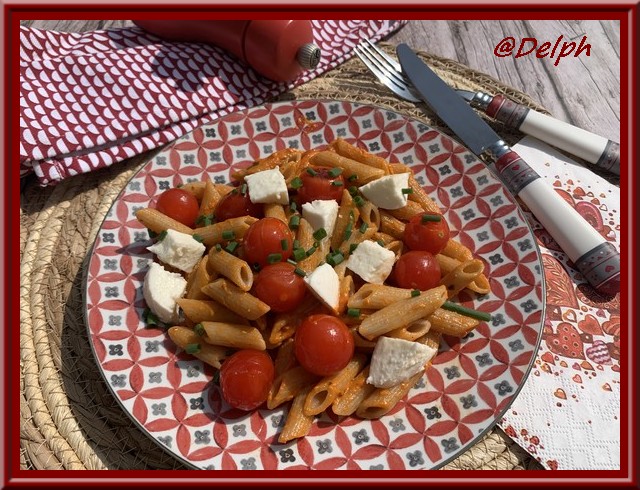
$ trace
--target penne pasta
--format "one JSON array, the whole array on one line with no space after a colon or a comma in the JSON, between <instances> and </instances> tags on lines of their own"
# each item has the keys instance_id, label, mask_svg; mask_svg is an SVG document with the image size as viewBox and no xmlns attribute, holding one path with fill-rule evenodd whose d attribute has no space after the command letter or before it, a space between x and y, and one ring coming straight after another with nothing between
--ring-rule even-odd
<instances>
[{"instance_id":1,"label":"penne pasta","mask_svg":"<svg viewBox=\"0 0 640 490\"><path fill-rule=\"evenodd\" d=\"M308 389L298 394L294 399L287 415L283 429L278 437L278 442L283 444L297 438L303 437L309 433L314 419L314 417L304 414L303 407L305 401L308 394Z\"/></svg>"},{"instance_id":2,"label":"penne pasta","mask_svg":"<svg viewBox=\"0 0 640 490\"><path fill-rule=\"evenodd\" d=\"M206 322L200 322L206 332L204 339L207 343L222 346L238 349L247 349L266 350L266 345L264 339L257 328L243 324L233 324L221 322Z\"/></svg>"},{"instance_id":3,"label":"penne pasta","mask_svg":"<svg viewBox=\"0 0 640 490\"><path fill-rule=\"evenodd\" d=\"M212 278L208 271L208 257L206 256L201 259L192 272L188 275L187 282L186 292L184 297L188 299L202 300L208 297L200 290L213 279Z\"/></svg>"},{"instance_id":4,"label":"penne pasta","mask_svg":"<svg viewBox=\"0 0 640 490\"><path fill-rule=\"evenodd\" d=\"M205 184L205 187L200 204L200 208L199 212L200 216L208 216L213 214L221 198L220 194L211 181L207 181Z\"/></svg>"},{"instance_id":5,"label":"penne pasta","mask_svg":"<svg viewBox=\"0 0 640 490\"><path fill-rule=\"evenodd\" d=\"M363 149L352 145L342 138L338 138L331 143L331 146L339 155L364 164L373 167L383 170L385 175L391 174L390 173L389 163L385 159L370 153Z\"/></svg>"},{"instance_id":6,"label":"penne pasta","mask_svg":"<svg viewBox=\"0 0 640 490\"><path fill-rule=\"evenodd\" d=\"M369 373L369 366L367 366L350 382L348 387L345 392L336 399L331 406L332 410L336 415L345 416L352 415L362 403L376 388L372 385L365 383Z\"/></svg>"},{"instance_id":7,"label":"penne pasta","mask_svg":"<svg viewBox=\"0 0 640 490\"><path fill-rule=\"evenodd\" d=\"M355 231L355 227L359 217L360 213L359 209L354 205L352 195L346 190L344 189L336 221L331 239L331 247L333 250L337 250L343 241L348 240Z\"/></svg>"},{"instance_id":8,"label":"penne pasta","mask_svg":"<svg viewBox=\"0 0 640 490\"><path fill-rule=\"evenodd\" d=\"M283 205L275 203L270 203L268 204L264 204L264 216L278 219L284 223L288 223L288 218Z\"/></svg>"},{"instance_id":9,"label":"penne pasta","mask_svg":"<svg viewBox=\"0 0 640 490\"><path fill-rule=\"evenodd\" d=\"M425 335L430 331L431 323L428 319L420 319L406 326L393 330L385 335L390 337L397 338L409 341L414 341Z\"/></svg>"},{"instance_id":10,"label":"penne pasta","mask_svg":"<svg viewBox=\"0 0 640 490\"><path fill-rule=\"evenodd\" d=\"M355 288L354 282L352 276L347 276L343 275L340 280L340 290L338 307L336 313L339 315L345 312L349 298L354 294Z\"/></svg>"},{"instance_id":11,"label":"penne pasta","mask_svg":"<svg viewBox=\"0 0 640 490\"><path fill-rule=\"evenodd\" d=\"M245 318L233 312L215 301L183 298L176 300L176 302L182 310L186 318L195 324L205 321L232 323L248 323Z\"/></svg>"},{"instance_id":12,"label":"penne pasta","mask_svg":"<svg viewBox=\"0 0 640 490\"><path fill-rule=\"evenodd\" d=\"M253 224L258 219L250 216L243 216L245 217L233 218L217 223L203 227L197 228L192 233L200 236L205 246L210 247L228 240L222 235L232 234L234 240L242 238L252 223Z\"/></svg>"},{"instance_id":13,"label":"penne pasta","mask_svg":"<svg viewBox=\"0 0 640 490\"><path fill-rule=\"evenodd\" d=\"M390 388L375 388L362 402L355 412L358 417L365 419L377 419L383 416L393 409L398 402L407 395L410 390L422 376L425 372L421 371L405 381L397 385Z\"/></svg>"},{"instance_id":14,"label":"penne pasta","mask_svg":"<svg viewBox=\"0 0 640 490\"><path fill-rule=\"evenodd\" d=\"M278 346L288 339L292 337L296 329L303 319L310 314L314 310L319 308L320 304L313 295L308 294L301 304L290 312L276 314L272 329L268 337L269 344L273 346Z\"/></svg>"},{"instance_id":15,"label":"penne pasta","mask_svg":"<svg viewBox=\"0 0 640 490\"><path fill-rule=\"evenodd\" d=\"M364 223L365 223L370 227L374 227L379 230L381 226L381 215L378 207L369 201L365 201L363 205L360 208L360 217Z\"/></svg>"},{"instance_id":16,"label":"penne pasta","mask_svg":"<svg viewBox=\"0 0 640 490\"><path fill-rule=\"evenodd\" d=\"M429 320L432 330L443 334L462 338L467 335L470 331L477 327L480 322L476 319L450 311L439 308L433 314L429 316Z\"/></svg>"},{"instance_id":17,"label":"penne pasta","mask_svg":"<svg viewBox=\"0 0 640 490\"><path fill-rule=\"evenodd\" d=\"M350 297L347 304L349 308L368 309L378 310L397 302L411 297L412 290L383 285L365 284L354 294Z\"/></svg>"},{"instance_id":18,"label":"penne pasta","mask_svg":"<svg viewBox=\"0 0 640 490\"><path fill-rule=\"evenodd\" d=\"M388 213L395 218L404 221L410 221L415 215L422 214L425 212L421 205L417 202L408 200L407 205L401 208L393 210L387 210Z\"/></svg>"},{"instance_id":19,"label":"penne pasta","mask_svg":"<svg viewBox=\"0 0 640 490\"><path fill-rule=\"evenodd\" d=\"M466 287L482 273L484 266L480 260L476 259L474 259L463 262L445 276L440 279L440 285L446 286L449 299L450 298L456 296L460 291Z\"/></svg>"},{"instance_id":20,"label":"penne pasta","mask_svg":"<svg viewBox=\"0 0 640 490\"><path fill-rule=\"evenodd\" d=\"M446 288L443 285L438 287L424 292L418 296L409 298L396 302L377 311L363 320L357 331L366 339L371 340L381 335L414 322L418 320L429 316L447 300Z\"/></svg>"},{"instance_id":21,"label":"penne pasta","mask_svg":"<svg viewBox=\"0 0 640 490\"><path fill-rule=\"evenodd\" d=\"M236 285L225 279L217 279L217 280L203 287L202 290L205 294L237 314L249 320L255 320L268 312L270 307L251 294L240 289Z\"/></svg>"},{"instance_id":22,"label":"penne pasta","mask_svg":"<svg viewBox=\"0 0 640 490\"><path fill-rule=\"evenodd\" d=\"M276 378L270 389L267 400L267 407L271 409L275 408L284 403L291 400L302 391L313 387L318 381L320 377L310 373L300 366L296 366L285 371Z\"/></svg>"},{"instance_id":23,"label":"penne pasta","mask_svg":"<svg viewBox=\"0 0 640 490\"><path fill-rule=\"evenodd\" d=\"M206 185L206 181L199 182L192 182L184 184L180 188L193 195L200 203L203 197Z\"/></svg>"},{"instance_id":24,"label":"penne pasta","mask_svg":"<svg viewBox=\"0 0 640 490\"><path fill-rule=\"evenodd\" d=\"M380 214L380 231L389 235L393 237L398 240L402 240L404 234L405 224L385 211L381 211Z\"/></svg>"},{"instance_id":25,"label":"penne pasta","mask_svg":"<svg viewBox=\"0 0 640 490\"><path fill-rule=\"evenodd\" d=\"M243 291L249 291L253 284L254 277L253 272L247 262L229 253L223 249L218 250L214 247L209 251L208 260L210 268L218 274L227 278Z\"/></svg>"},{"instance_id":26,"label":"penne pasta","mask_svg":"<svg viewBox=\"0 0 640 490\"><path fill-rule=\"evenodd\" d=\"M453 258L461 262L473 259L473 256L470 250L459 242L453 239L449 239L445 247L441 252L441 254L448 257Z\"/></svg>"},{"instance_id":27,"label":"penne pasta","mask_svg":"<svg viewBox=\"0 0 640 490\"><path fill-rule=\"evenodd\" d=\"M147 228L155 233L160 233L169 229L190 235L194 234L194 230L187 226L165 215L159 211L153 208L139 209L135 214L137 219Z\"/></svg>"},{"instance_id":28,"label":"penne pasta","mask_svg":"<svg viewBox=\"0 0 640 490\"><path fill-rule=\"evenodd\" d=\"M443 277L455 270L461 263L460 261L442 254L437 254L436 258L439 264L441 270L441 274ZM467 285L467 288L479 294L488 294L490 291L490 286L487 277L483 274L479 274L476 278Z\"/></svg>"},{"instance_id":29,"label":"penne pasta","mask_svg":"<svg viewBox=\"0 0 640 490\"><path fill-rule=\"evenodd\" d=\"M168 329L168 335L175 344L181 348L186 350L189 346L193 346L197 348L197 352L192 352L192 355L215 368L220 369L221 363L227 356L227 349L223 347L209 344L204 341L203 337L201 337L189 328L181 326L173 326Z\"/></svg>"},{"instance_id":30,"label":"penne pasta","mask_svg":"<svg viewBox=\"0 0 640 490\"><path fill-rule=\"evenodd\" d=\"M275 375L276 378L293 367L296 363L295 352L294 350L295 346L293 339L288 339L279 347L274 361Z\"/></svg>"},{"instance_id":31,"label":"penne pasta","mask_svg":"<svg viewBox=\"0 0 640 490\"><path fill-rule=\"evenodd\" d=\"M409 194L409 199L421 205L424 210L428 213L437 214L442 214L440 208L436 203L426 192L423 188L417 181L411 172L409 179L409 186L412 190L412 194Z\"/></svg>"},{"instance_id":32,"label":"penne pasta","mask_svg":"<svg viewBox=\"0 0 640 490\"><path fill-rule=\"evenodd\" d=\"M335 168L336 167L343 169L343 176L347 179L355 175L355 184L360 185L364 184L381 177L385 175L385 171L342 156L334 152L328 151L320 151L311 157L311 163L315 165Z\"/></svg>"}]
</instances>

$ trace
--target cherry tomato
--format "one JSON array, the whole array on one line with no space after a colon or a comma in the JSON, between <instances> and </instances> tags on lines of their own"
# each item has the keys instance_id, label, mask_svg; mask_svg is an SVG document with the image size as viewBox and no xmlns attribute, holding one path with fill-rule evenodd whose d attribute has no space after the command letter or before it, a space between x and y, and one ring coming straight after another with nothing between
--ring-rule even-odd
<instances>
[{"instance_id":1,"label":"cherry tomato","mask_svg":"<svg viewBox=\"0 0 640 490\"><path fill-rule=\"evenodd\" d=\"M298 201L300 205L315 200L335 200L340 201L344 188L344 178L340 175L334 177L330 174L331 168L325 167L309 167L313 172L304 171L300 177L302 181L302 185L298 190Z\"/></svg>"},{"instance_id":2,"label":"cherry tomato","mask_svg":"<svg viewBox=\"0 0 640 490\"><path fill-rule=\"evenodd\" d=\"M266 266L259 273L254 282L255 294L262 301L270 306L272 311L279 312L286 312L292 310L301 303L305 296L307 288L302 277L295 273L295 267L291 264L285 262Z\"/></svg>"},{"instance_id":3,"label":"cherry tomato","mask_svg":"<svg viewBox=\"0 0 640 490\"><path fill-rule=\"evenodd\" d=\"M156 209L167 216L174 219L187 226L193 227L199 213L199 205L197 199L190 193L182 189L174 188L163 192L159 197L156 205Z\"/></svg>"},{"instance_id":4,"label":"cherry tomato","mask_svg":"<svg viewBox=\"0 0 640 490\"><path fill-rule=\"evenodd\" d=\"M315 314L306 318L296 330L294 348L296 358L302 367L312 373L321 376L332 375L344 368L349 362L353 356L354 350L354 342L353 337L347 326L339 318L325 314Z\"/></svg>"},{"instance_id":5,"label":"cherry tomato","mask_svg":"<svg viewBox=\"0 0 640 490\"><path fill-rule=\"evenodd\" d=\"M441 272L439 264L434 255L429 252L419 251L411 251L402 255L395 264L393 271L396 284L401 288L412 289L427 290L437 286L441 278Z\"/></svg>"},{"instance_id":6,"label":"cherry tomato","mask_svg":"<svg viewBox=\"0 0 640 490\"><path fill-rule=\"evenodd\" d=\"M283 222L276 218L267 217L259 220L252 224L244 235L243 243L244 255L248 263L252 266L258 264L261 268L269 263L269 256L273 254L280 254L281 261L285 261L292 255L293 241L293 237L287 225ZM286 240L286 246L283 246L283 240Z\"/></svg>"},{"instance_id":7,"label":"cherry tomato","mask_svg":"<svg viewBox=\"0 0 640 490\"><path fill-rule=\"evenodd\" d=\"M429 221L423 222L421 213L412 218L405 227L403 238L404 243L411 249L431 252L434 255L440 253L444 248L450 237L450 231L446 221L443 216L440 221Z\"/></svg>"},{"instance_id":8,"label":"cherry tomato","mask_svg":"<svg viewBox=\"0 0 640 490\"><path fill-rule=\"evenodd\" d=\"M220 384L223 397L229 405L235 408L248 411L257 408L266 400L275 375L274 365L269 355L262 351L250 349L237 351L223 362L220 371Z\"/></svg>"},{"instance_id":9,"label":"cherry tomato","mask_svg":"<svg viewBox=\"0 0 640 490\"><path fill-rule=\"evenodd\" d=\"M263 213L263 206L260 204L252 203L247 191L244 195L240 192L234 190L223 197L218 204L214 214L218 222L233 218L249 215L258 218L262 217Z\"/></svg>"}]
</instances>

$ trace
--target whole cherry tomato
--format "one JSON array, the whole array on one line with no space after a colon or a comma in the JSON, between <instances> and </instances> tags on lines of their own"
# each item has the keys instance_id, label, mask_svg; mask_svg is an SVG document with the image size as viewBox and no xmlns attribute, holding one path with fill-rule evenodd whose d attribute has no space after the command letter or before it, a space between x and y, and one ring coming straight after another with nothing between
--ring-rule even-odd
<instances>
[{"instance_id":1,"label":"whole cherry tomato","mask_svg":"<svg viewBox=\"0 0 640 490\"><path fill-rule=\"evenodd\" d=\"M263 206L260 204L252 203L249 196L248 192L242 193L237 190L234 190L223 197L218 204L215 211L216 222L224 221L228 219L246 216L252 216L257 218L261 218L263 214Z\"/></svg>"},{"instance_id":2,"label":"whole cherry tomato","mask_svg":"<svg viewBox=\"0 0 640 490\"><path fill-rule=\"evenodd\" d=\"M293 236L287 225L283 222L276 218L268 217L259 220L252 224L244 235L243 242L244 255L248 263L252 266L256 264L261 267L276 262L285 261L292 255L293 241ZM280 260L276 260L278 253Z\"/></svg>"},{"instance_id":3,"label":"whole cherry tomato","mask_svg":"<svg viewBox=\"0 0 640 490\"><path fill-rule=\"evenodd\" d=\"M223 362L220 371L220 385L223 397L229 405L235 408L248 411L257 408L266 400L275 375L275 371L273 362L269 355L262 351L250 349L238 350Z\"/></svg>"},{"instance_id":4,"label":"whole cherry tomato","mask_svg":"<svg viewBox=\"0 0 640 490\"><path fill-rule=\"evenodd\" d=\"M259 273L255 279L254 284L255 295L262 301L270 306L271 310L277 312L287 312L292 310L301 303L305 296L307 288L302 277L295 273L295 267L291 264L284 262L265 266Z\"/></svg>"},{"instance_id":5,"label":"whole cherry tomato","mask_svg":"<svg viewBox=\"0 0 640 490\"><path fill-rule=\"evenodd\" d=\"M354 343L353 336L349 329L339 318L325 314L316 314L306 318L296 330L294 349L296 358L302 367L311 373L321 376L325 376L337 373L347 365L353 356L354 350Z\"/></svg>"},{"instance_id":6,"label":"whole cherry tomato","mask_svg":"<svg viewBox=\"0 0 640 490\"><path fill-rule=\"evenodd\" d=\"M418 289L424 291L437 286L441 278L441 270L438 261L432 253L421 251L411 251L402 255L395 264L393 271L395 282L399 287L407 289Z\"/></svg>"},{"instance_id":7,"label":"whole cherry tomato","mask_svg":"<svg viewBox=\"0 0 640 490\"><path fill-rule=\"evenodd\" d=\"M403 238L404 243L412 250L428 251L435 255L442 251L450 238L450 231L446 220L442 216L440 221L425 221L422 214L418 214L412 218L405 227Z\"/></svg>"},{"instance_id":8,"label":"whole cherry tomato","mask_svg":"<svg viewBox=\"0 0 640 490\"><path fill-rule=\"evenodd\" d=\"M176 188L164 191L159 197L156 205L156 209L167 216L189 227L193 227L199 213L199 205L196 197L192 194L182 189Z\"/></svg>"},{"instance_id":9,"label":"whole cherry tomato","mask_svg":"<svg viewBox=\"0 0 640 490\"><path fill-rule=\"evenodd\" d=\"M335 176L330 173L334 170L327 167L309 167L306 171L301 174L300 178L302 182L302 186L298 190L298 203L302 204L316 200L335 200L340 201L344 188L344 179L341 174Z\"/></svg>"}]
</instances>

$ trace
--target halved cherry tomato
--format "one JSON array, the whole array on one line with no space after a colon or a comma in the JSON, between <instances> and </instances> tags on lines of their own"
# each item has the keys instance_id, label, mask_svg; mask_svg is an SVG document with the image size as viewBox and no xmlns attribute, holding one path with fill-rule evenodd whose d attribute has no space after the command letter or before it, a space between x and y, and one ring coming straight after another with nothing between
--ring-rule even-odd
<instances>
[{"instance_id":1,"label":"halved cherry tomato","mask_svg":"<svg viewBox=\"0 0 640 490\"><path fill-rule=\"evenodd\" d=\"M316 314L308 317L302 322L296 331L294 349L296 358L302 367L311 373L323 376L334 374L344 368L349 362L353 356L354 350L354 344L353 335L345 324L339 318L325 314Z\"/></svg>"},{"instance_id":2,"label":"halved cherry tomato","mask_svg":"<svg viewBox=\"0 0 640 490\"><path fill-rule=\"evenodd\" d=\"M411 251L402 255L395 264L393 271L395 282L399 287L407 289L418 289L424 291L437 286L441 278L441 270L438 262L434 255L429 252L421 251Z\"/></svg>"},{"instance_id":3,"label":"halved cherry tomato","mask_svg":"<svg viewBox=\"0 0 640 490\"><path fill-rule=\"evenodd\" d=\"M340 200L344 189L344 178L340 175L334 177L330 173L333 169L326 167L309 167L310 171L303 172L300 176L303 185L298 189L298 203L302 204L316 200Z\"/></svg>"},{"instance_id":4,"label":"halved cherry tomato","mask_svg":"<svg viewBox=\"0 0 640 490\"><path fill-rule=\"evenodd\" d=\"M256 264L261 267L269 264L269 259L275 260L276 254L280 254L280 261L285 261L292 255L293 241L293 237L287 225L283 222L276 218L267 217L259 220L252 224L244 235L243 243L244 255L248 263L252 266Z\"/></svg>"},{"instance_id":5,"label":"halved cherry tomato","mask_svg":"<svg viewBox=\"0 0 640 490\"><path fill-rule=\"evenodd\" d=\"M275 375L275 371L273 362L269 355L262 351L250 349L237 351L223 362L220 371L220 385L223 397L229 405L235 408L248 411L257 408L266 400Z\"/></svg>"},{"instance_id":6,"label":"halved cherry tomato","mask_svg":"<svg viewBox=\"0 0 640 490\"><path fill-rule=\"evenodd\" d=\"M302 277L295 273L295 267L289 263L283 262L265 266L256 277L254 283L255 294L262 301L271 307L271 310L277 312L286 312L292 310L301 303L305 296L307 288Z\"/></svg>"},{"instance_id":7,"label":"halved cherry tomato","mask_svg":"<svg viewBox=\"0 0 640 490\"><path fill-rule=\"evenodd\" d=\"M248 192L242 193L237 190L234 190L223 197L218 204L214 214L218 222L233 218L250 215L257 218L261 218L263 214L263 206L260 204L252 203L249 196Z\"/></svg>"},{"instance_id":8,"label":"halved cherry tomato","mask_svg":"<svg viewBox=\"0 0 640 490\"><path fill-rule=\"evenodd\" d=\"M167 216L174 219L187 226L193 227L199 213L199 205L195 196L185 190L176 188L164 191L159 197L156 205L156 209Z\"/></svg>"},{"instance_id":9,"label":"halved cherry tomato","mask_svg":"<svg viewBox=\"0 0 640 490\"><path fill-rule=\"evenodd\" d=\"M450 231L447 222L443 216L440 221L423 221L421 213L412 218L405 227L403 237L403 241L410 249L415 250L428 251L435 255L442 251L450 238Z\"/></svg>"}]
</instances>

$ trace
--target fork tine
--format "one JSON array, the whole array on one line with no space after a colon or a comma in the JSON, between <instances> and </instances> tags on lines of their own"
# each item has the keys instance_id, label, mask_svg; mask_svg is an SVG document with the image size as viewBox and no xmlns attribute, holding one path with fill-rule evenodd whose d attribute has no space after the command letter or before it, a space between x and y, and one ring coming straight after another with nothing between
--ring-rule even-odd
<instances>
[{"instance_id":1,"label":"fork tine","mask_svg":"<svg viewBox=\"0 0 640 490\"><path fill-rule=\"evenodd\" d=\"M371 42L367 40L367 44L361 47L369 56L370 59L390 78L398 85L402 87L407 88L409 84L402 74L401 69L399 65L371 43Z\"/></svg>"},{"instance_id":2,"label":"fork tine","mask_svg":"<svg viewBox=\"0 0 640 490\"><path fill-rule=\"evenodd\" d=\"M380 58L384 59L394 70L400 74L402 74L402 69L399 63L395 60L389 56L368 39L365 39L364 42L367 46L378 54Z\"/></svg>"}]
</instances>

